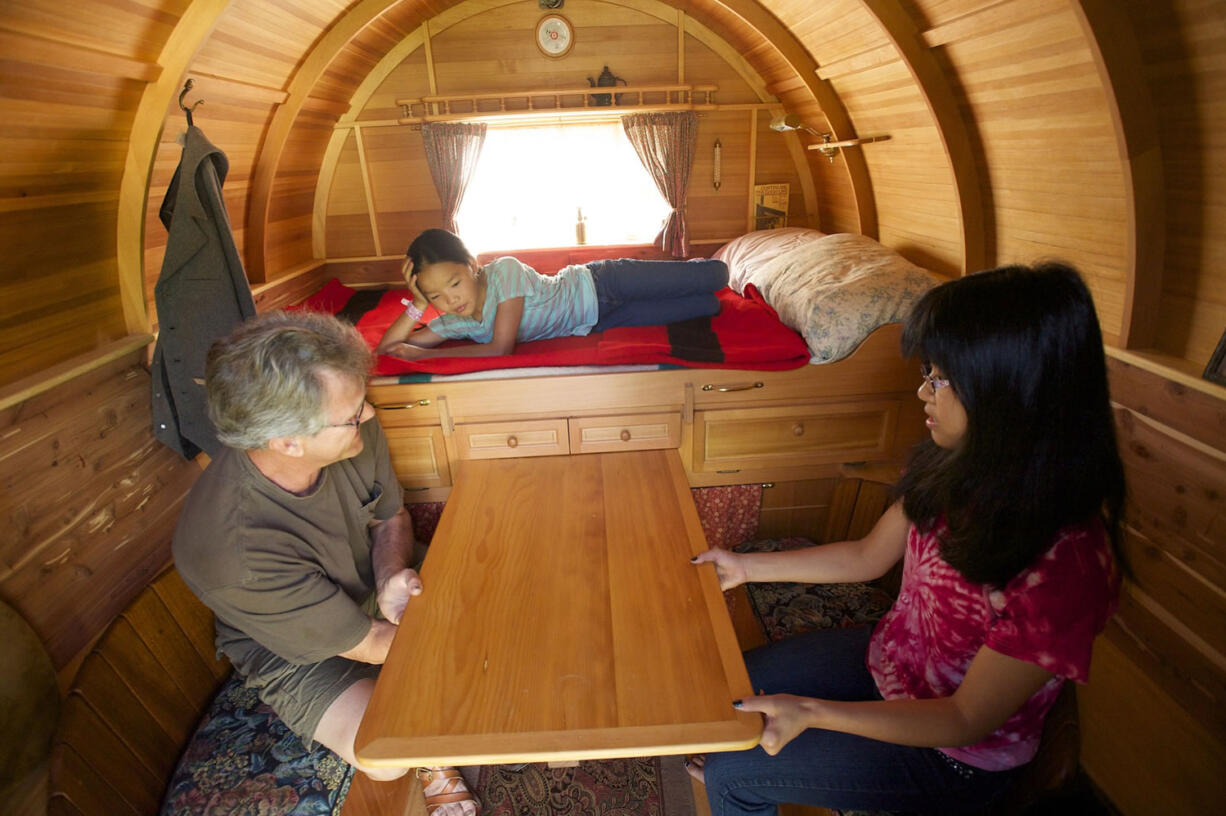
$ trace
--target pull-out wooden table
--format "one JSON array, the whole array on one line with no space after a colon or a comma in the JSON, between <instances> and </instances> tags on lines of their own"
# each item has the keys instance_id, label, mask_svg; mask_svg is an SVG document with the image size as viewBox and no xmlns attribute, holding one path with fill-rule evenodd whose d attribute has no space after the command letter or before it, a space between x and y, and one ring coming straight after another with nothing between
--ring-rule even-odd
<instances>
[{"instance_id":1,"label":"pull-out wooden table","mask_svg":"<svg viewBox=\"0 0 1226 816\"><path fill-rule=\"evenodd\" d=\"M463 464L423 566L424 594L410 601L355 742L358 757L368 765L406 767L552 761L677 754L753 747L761 735L760 715L734 710L731 700L753 693L712 566L693 567L688 558L707 547L677 452L659 450L552 457L468 461Z\"/></svg>"}]
</instances>

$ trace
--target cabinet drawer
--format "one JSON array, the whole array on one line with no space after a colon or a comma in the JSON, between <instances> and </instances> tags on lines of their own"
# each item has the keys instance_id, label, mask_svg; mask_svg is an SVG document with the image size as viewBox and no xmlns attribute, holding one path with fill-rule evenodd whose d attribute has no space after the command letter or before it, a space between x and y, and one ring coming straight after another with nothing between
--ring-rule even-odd
<instances>
[{"instance_id":1,"label":"cabinet drawer","mask_svg":"<svg viewBox=\"0 0 1226 816\"><path fill-rule=\"evenodd\" d=\"M695 413L694 450L694 471L707 471L782 466L794 466L880 459L888 456L896 425L899 407L897 400L854 403L747 409L700 411Z\"/></svg>"},{"instance_id":2,"label":"cabinet drawer","mask_svg":"<svg viewBox=\"0 0 1226 816\"><path fill-rule=\"evenodd\" d=\"M510 422L457 424L455 434L458 454L461 459L472 459L563 455L569 453L567 420L563 419L549 419Z\"/></svg>"},{"instance_id":3,"label":"cabinet drawer","mask_svg":"<svg viewBox=\"0 0 1226 816\"><path fill-rule=\"evenodd\" d=\"M642 450L676 448L680 445L680 415L675 413L661 413L595 417L578 417L569 419L570 453L597 453L624 450Z\"/></svg>"},{"instance_id":4,"label":"cabinet drawer","mask_svg":"<svg viewBox=\"0 0 1226 816\"><path fill-rule=\"evenodd\" d=\"M451 484L450 471L441 426L421 426L417 427L386 427L385 431L394 470L400 483L406 488L446 487Z\"/></svg>"}]
</instances>

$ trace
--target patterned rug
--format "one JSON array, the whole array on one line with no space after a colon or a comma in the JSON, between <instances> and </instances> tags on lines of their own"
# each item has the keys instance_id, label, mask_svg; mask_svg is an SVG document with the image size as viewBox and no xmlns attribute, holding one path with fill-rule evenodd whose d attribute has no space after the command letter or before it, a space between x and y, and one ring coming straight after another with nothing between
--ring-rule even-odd
<instances>
[{"instance_id":1,"label":"patterned rug","mask_svg":"<svg viewBox=\"0 0 1226 816\"><path fill-rule=\"evenodd\" d=\"M686 816L693 813L692 797L687 777L677 757L622 759L580 762L576 767L550 768L544 764L531 764L516 772L496 765L481 768L476 788L486 816Z\"/></svg>"}]
</instances>

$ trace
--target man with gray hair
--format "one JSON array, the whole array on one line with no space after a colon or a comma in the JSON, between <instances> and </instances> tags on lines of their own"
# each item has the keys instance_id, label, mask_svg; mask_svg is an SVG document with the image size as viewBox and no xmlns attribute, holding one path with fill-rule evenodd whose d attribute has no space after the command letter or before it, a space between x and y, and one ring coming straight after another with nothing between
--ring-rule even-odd
<instances>
[{"instance_id":1,"label":"man with gray hair","mask_svg":"<svg viewBox=\"0 0 1226 816\"><path fill-rule=\"evenodd\" d=\"M328 315L305 312L274 312L251 319L209 349L206 370L207 409L223 447L192 488L180 517L172 545L176 566L186 583L216 615L217 645L253 689L308 746L317 740L375 779L394 779L405 770L365 768L354 757L354 737L406 605L424 587L414 567L420 560L385 436L364 393L373 355L354 328ZM477 810L452 768L424 777L428 797L434 787L448 786L438 816L469 816Z\"/></svg>"}]
</instances>

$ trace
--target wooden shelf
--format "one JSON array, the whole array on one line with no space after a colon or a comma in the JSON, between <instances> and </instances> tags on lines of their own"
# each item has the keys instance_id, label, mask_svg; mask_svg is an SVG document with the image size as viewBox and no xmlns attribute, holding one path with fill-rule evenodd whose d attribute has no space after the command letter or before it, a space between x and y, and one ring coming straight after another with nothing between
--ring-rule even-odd
<instances>
[{"instance_id":1,"label":"wooden shelf","mask_svg":"<svg viewBox=\"0 0 1226 816\"><path fill-rule=\"evenodd\" d=\"M574 87L433 96L395 100L405 113L397 122L403 124L418 124L435 121L452 121L477 118L500 118L543 115L584 116L607 116L625 113L665 110L706 110L717 109L713 98L719 87L713 84L680 84L654 85L622 85L611 87L578 86Z\"/></svg>"}]
</instances>

